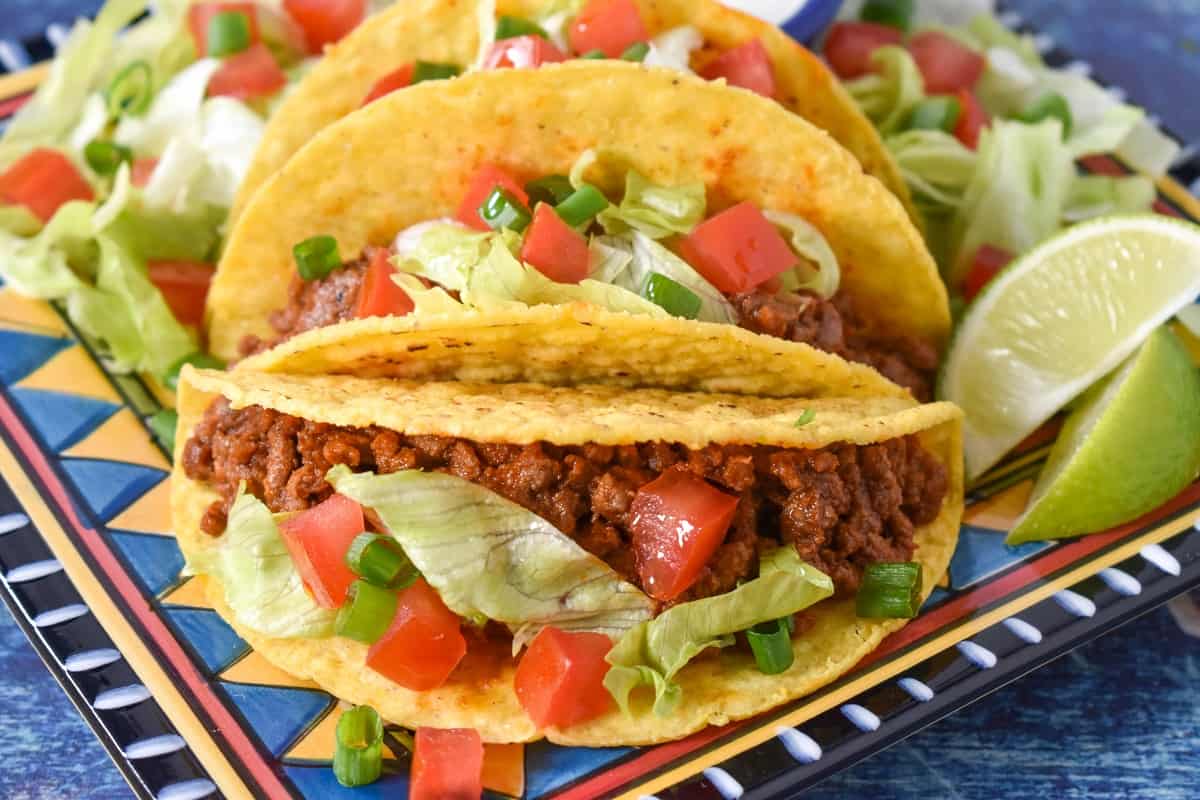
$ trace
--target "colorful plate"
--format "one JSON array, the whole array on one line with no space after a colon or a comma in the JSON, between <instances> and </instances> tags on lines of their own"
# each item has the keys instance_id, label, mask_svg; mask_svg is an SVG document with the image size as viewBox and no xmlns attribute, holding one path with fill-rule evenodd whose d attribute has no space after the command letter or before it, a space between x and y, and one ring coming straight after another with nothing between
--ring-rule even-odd
<instances>
[{"instance_id":1,"label":"colorful plate","mask_svg":"<svg viewBox=\"0 0 1200 800\"><path fill-rule=\"evenodd\" d=\"M168 457L151 439L144 421L168 400L140 378L110 374L58 310L0 287L0 475L0 577L5 602L140 797L179 800L221 794L229 797L366 798L403 795L408 767L401 753L386 778L367 790L343 790L329 770L336 703L328 694L279 672L250 650L178 573L183 561L170 530L167 496ZM1006 548L1002 535L1020 510L1053 436L1050 428L1037 435L971 493L959 548L947 577L922 614L851 673L824 691L762 717L654 748L571 749L536 743L523 748L525 798L644 797L717 798L790 796L1073 648L1200 583L1200 482L1148 517L1108 533L1073 541ZM1174 179L1161 182L1160 212L1200 219L1200 206ZM11 115L40 77L37 71L0 78L0 112ZM1123 172L1124 166L1107 157L1087 162L1096 172ZM1176 175L1189 180L1200 168L1185 163ZM520 794L516 787L495 787L493 795Z\"/></svg>"}]
</instances>

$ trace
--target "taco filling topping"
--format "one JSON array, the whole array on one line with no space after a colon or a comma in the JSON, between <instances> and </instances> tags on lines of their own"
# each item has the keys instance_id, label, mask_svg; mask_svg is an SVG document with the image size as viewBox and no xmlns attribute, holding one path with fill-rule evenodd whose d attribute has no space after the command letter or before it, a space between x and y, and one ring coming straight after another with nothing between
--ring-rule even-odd
<instances>
[{"instance_id":1,"label":"taco filling topping","mask_svg":"<svg viewBox=\"0 0 1200 800\"><path fill-rule=\"evenodd\" d=\"M372 248L356 259L344 262L332 237L319 236L296 244L297 277L290 287L288 305L272 314L275 341L246 337L241 348L247 355L313 328L357 318L520 304L585 302L621 312L732 324L758 333L803 343L873 367L923 401L930 399L939 356L933 344L871 326L867 315L840 287L840 265L821 232L801 217L741 203L710 215L703 183L661 187L632 171L627 174L622 198L614 201L584 177L599 157L587 150L568 175L549 175L524 183L498 165L483 165L465 190L455 217L425 221L400 232L389 248Z\"/></svg>"}]
</instances>

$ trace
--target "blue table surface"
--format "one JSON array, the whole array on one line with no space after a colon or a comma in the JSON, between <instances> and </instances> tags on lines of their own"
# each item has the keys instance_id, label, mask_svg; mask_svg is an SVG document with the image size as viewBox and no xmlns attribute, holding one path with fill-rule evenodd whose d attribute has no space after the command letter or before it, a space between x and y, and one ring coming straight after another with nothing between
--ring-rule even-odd
<instances>
[{"instance_id":1,"label":"blue table surface","mask_svg":"<svg viewBox=\"0 0 1200 800\"><path fill-rule=\"evenodd\" d=\"M1191 800L1200 796L1200 640L1184 638L1166 610L1159 610L994 694L941 723L827 781L808 796L820 800L870 795L874 800L946 798L1109 800L1132 798ZM1200 141L1200 104L1193 101L1200 74L1200 0L1014 0L1008 4L1079 57L1092 62L1098 74L1120 85L1190 143ZM120 798L130 795L123 779L8 615L0 612L0 754L0 797L24 800ZM95 11L97 0L4 0L5 36L20 39L35 35L50 24Z\"/></svg>"}]
</instances>

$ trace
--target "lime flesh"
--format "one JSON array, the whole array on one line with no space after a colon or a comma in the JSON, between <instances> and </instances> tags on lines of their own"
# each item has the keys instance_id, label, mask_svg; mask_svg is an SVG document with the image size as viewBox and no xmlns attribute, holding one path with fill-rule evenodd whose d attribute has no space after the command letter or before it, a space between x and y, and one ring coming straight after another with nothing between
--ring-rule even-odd
<instances>
[{"instance_id":1,"label":"lime flesh","mask_svg":"<svg viewBox=\"0 0 1200 800\"><path fill-rule=\"evenodd\" d=\"M1027 509L1007 537L1007 544L1066 537L1108 529L1151 511L1186 487L1200 471L1200 375L1186 349L1169 329L1158 328L1134 356L1088 394L1067 419L1036 486Z\"/></svg>"},{"instance_id":2,"label":"lime flesh","mask_svg":"<svg viewBox=\"0 0 1200 800\"><path fill-rule=\"evenodd\" d=\"M1025 255L998 275L967 310L952 343L939 382L939 396L959 404L965 412L964 444L968 477L977 477L1068 403L1126 360L1155 329L1200 295L1200 227L1154 214L1100 219L1074 226Z\"/></svg>"}]
</instances>

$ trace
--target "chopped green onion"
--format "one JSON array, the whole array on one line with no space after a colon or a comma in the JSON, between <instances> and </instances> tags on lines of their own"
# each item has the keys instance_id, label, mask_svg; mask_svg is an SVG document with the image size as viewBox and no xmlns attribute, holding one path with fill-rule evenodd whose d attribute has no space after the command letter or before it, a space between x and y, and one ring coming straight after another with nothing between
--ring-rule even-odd
<instances>
[{"instance_id":1,"label":"chopped green onion","mask_svg":"<svg viewBox=\"0 0 1200 800\"><path fill-rule=\"evenodd\" d=\"M589 60L604 60L608 58L607 54L603 50L597 49L593 49L579 56L579 58Z\"/></svg>"},{"instance_id":2,"label":"chopped green onion","mask_svg":"<svg viewBox=\"0 0 1200 800\"><path fill-rule=\"evenodd\" d=\"M323 278L342 265L337 241L333 236L322 235L310 238L294 246L293 253L299 275L303 280L309 281Z\"/></svg>"},{"instance_id":3,"label":"chopped green onion","mask_svg":"<svg viewBox=\"0 0 1200 800\"><path fill-rule=\"evenodd\" d=\"M147 423L154 436L168 452L174 452L175 446L175 435L178 419L176 411L169 409L162 409L147 419Z\"/></svg>"},{"instance_id":4,"label":"chopped green onion","mask_svg":"<svg viewBox=\"0 0 1200 800\"><path fill-rule=\"evenodd\" d=\"M796 420L793 424L797 428L801 428L812 422L816 416L815 410L811 409L805 409Z\"/></svg>"},{"instance_id":5,"label":"chopped green onion","mask_svg":"<svg viewBox=\"0 0 1200 800\"><path fill-rule=\"evenodd\" d=\"M164 384L172 390L177 390L181 371L184 365L189 364L202 369L212 369L221 370L225 369L225 363L213 356L200 352L194 352L180 359L169 367L164 377Z\"/></svg>"},{"instance_id":6,"label":"chopped green onion","mask_svg":"<svg viewBox=\"0 0 1200 800\"><path fill-rule=\"evenodd\" d=\"M702 304L700 297L686 287L661 273L652 272L647 276L642 293L643 297L660 306L671 315L688 319L696 319Z\"/></svg>"},{"instance_id":7,"label":"chopped green onion","mask_svg":"<svg viewBox=\"0 0 1200 800\"><path fill-rule=\"evenodd\" d=\"M417 60L415 64L411 83L416 84L424 81L448 79L458 76L461 72L461 68L455 64L428 62Z\"/></svg>"},{"instance_id":8,"label":"chopped green onion","mask_svg":"<svg viewBox=\"0 0 1200 800\"><path fill-rule=\"evenodd\" d=\"M582 183L578 189L556 206L556 212L562 220L572 227L576 227L587 222L609 206L609 202L603 193L596 187L590 184Z\"/></svg>"},{"instance_id":9,"label":"chopped green onion","mask_svg":"<svg viewBox=\"0 0 1200 800\"><path fill-rule=\"evenodd\" d=\"M911 618L917 616L921 606L922 583L921 565L917 563L875 563L866 568L857 596L857 613L859 617L874 618Z\"/></svg>"},{"instance_id":10,"label":"chopped green onion","mask_svg":"<svg viewBox=\"0 0 1200 800\"><path fill-rule=\"evenodd\" d=\"M376 586L364 580L357 580L352 583L347 592L347 602L339 609L335 622L335 634L368 644L375 642L385 633L393 620L398 602L398 596L395 591Z\"/></svg>"},{"instance_id":11,"label":"chopped green onion","mask_svg":"<svg viewBox=\"0 0 1200 800\"><path fill-rule=\"evenodd\" d=\"M104 176L110 176L116 173L122 163L132 161L133 155L130 149L112 142L96 140L87 144L84 150L84 158L91 169L99 175Z\"/></svg>"},{"instance_id":12,"label":"chopped green onion","mask_svg":"<svg viewBox=\"0 0 1200 800\"><path fill-rule=\"evenodd\" d=\"M531 218L529 211L511 193L497 186L487 197L479 209L479 213L482 219L494 230L510 229L518 233L522 232L529 225Z\"/></svg>"},{"instance_id":13,"label":"chopped green onion","mask_svg":"<svg viewBox=\"0 0 1200 800\"><path fill-rule=\"evenodd\" d=\"M106 90L106 100L108 113L112 117L118 117L126 114L135 116L143 112L149 107L152 93L152 71L150 65L143 59L131 63L117 73Z\"/></svg>"},{"instance_id":14,"label":"chopped green onion","mask_svg":"<svg viewBox=\"0 0 1200 800\"><path fill-rule=\"evenodd\" d=\"M534 35L546 39L550 38L545 30L532 21L517 16L503 15L496 21L495 36L496 41L528 35Z\"/></svg>"},{"instance_id":15,"label":"chopped green onion","mask_svg":"<svg viewBox=\"0 0 1200 800\"><path fill-rule=\"evenodd\" d=\"M1064 139L1070 136L1073 125L1073 117L1069 103L1064 96L1056 92L1047 92L1035 100L1016 117L1019 121L1034 124L1053 117L1060 120L1063 126L1063 135Z\"/></svg>"},{"instance_id":16,"label":"chopped green onion","mask_svg":"<svg viewBox=\"0 0 1200 800\"><path fill-rule=\"evenodd\" d=\"M917 104L910 115L907 128L911 130L941 130L947 132L952 132L962 111L960 102L956 97L946 96L934 96L926 99Z\"/></svg>"},{"instance_id":17,"label":"chopped green onion","mask_svg":"<svg viewBox=\"0 0 1200 800\"><path fill-rule=\"evenodd\" d=\"M908 31L911 25L914 9L914 0L867 0L860 13L861 20L891 27L904 31Z\"/></svg>"},{"instance_id":18,"label":"chopped green onion","mask_svg":"<svg viewBox=\"0 0 1200 800\"><path fill-rule=\"evenodd\" d=\"M770 675L778 674L787 670L793 664L794 656L792 647L790 626L794 624L789 616L757 625L747 630L746 635L760 672Z\"/></svg>"},{"instance_id":19,"label":"chopped green onion","mask_svg":"<svg viewBox=\"0 0 1200 800\"><path fill-rule=\"evenodd\" d=\"M377 712L369 706L358 706L342 713L336 726L336 747L333 763L333 770L338 783L351 788L371 784L380 778L382 770L383 723Z\"/></svg>"},{"instance_id":20,"label":"chopped green onion","mask_svg":"<svg viewBox=\"0 0 1200 800\"><path fill-rule=\"evenodd\" d=\"M214 15L209 19L207 31L207 55L211 57L222 57L242 52L251 45L251 29L248 15L242 11L223 11Z\"/></svg>"},{"instance_id":21,"label":"chopped green onion","mask_svg":"<svg viewBox=\"0 0 1200 800\"><path fill-rule=\"evenodd\" d=\"M632 62L643 62L651 47L645 42L636 42L631 45L621 54L620 59Z\"/></svg>"},{"instance_id":22,"label":"chopped green onion","mask_svg":"<svg viewBox=\"0 0 1200 800\"><path fill-rule=\"evenodd\" d=\"M526 183L525 190L529 197L531 207L539 202L544 202L556 207L573 194L574 190L568 176L554 174Z\"/></svg>"},{"instance_id":23,"label":"chopped green onion","mask_svg":"<svg viewBox=\"0 0 1200 800\"><path fill-rule=\"evenodd\" d=\"M354 573L369 582L378 586L393 589L405 588L413 583L419 574L398 543L391 537L364 532L354 539L345 557L346 563Z\"/></svg>"}]
</instances>

